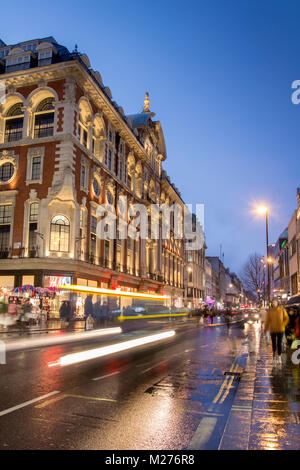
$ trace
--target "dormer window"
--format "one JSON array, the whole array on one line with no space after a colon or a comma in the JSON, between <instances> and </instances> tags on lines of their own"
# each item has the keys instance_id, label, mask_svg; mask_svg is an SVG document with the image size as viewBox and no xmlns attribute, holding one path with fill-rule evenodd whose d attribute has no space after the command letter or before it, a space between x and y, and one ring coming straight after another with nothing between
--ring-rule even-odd
<instances>
[{"instance_id":1,"label":"dormer window","mask_svg":"<svg viewBox=\"0 0 300 470\"><path fill-rule=\"evenodd\" d=\"M1 50L0 53L0 59L1 59L7 56L10 50L11 49L7 49L5 50Z\"/></svg>"},{"instance_id":2,"label":"dormer window","mask_svg":"<svg viewBox=\"0 0 300 470\"><path fill-rule=\"evenodd\" d=\"M6 73L7 73L19 70L26 69L30 68L31 55L29 54L18 55L20 54L17 55L7 56L6 61Z\"/></svg>"},{"instance_id":3,"label":"dormer window","mask_svg":"<svg viewBox=\"0 0 300 470\"><path fill-rule=\"evenodd\" d=\"M52 63L53 51L50 49L46 51L39 51L38 56L38 66L43 66L48 65Z\"/></svg>"},{"instance_id":4,"label":"dormer window","mask_svg":"<svg viewBox=\"0 0 300 470\"><path fill-rule=\"evenodd\" d=\"M26 44L21 47L26 51L35 51L36 47L37 47L37 43L33 43L29 44Z\"/></svg>"},{"instance_id":5,"label":"dormer window","mask_svg":"<svg viewBox=\"0 0 300 470\"><path fill-rule=\"evenodd\" d=\"M38 55L38 65L39 67L48 65L52 64L54 56L57 54L57 50L51 42L41 42L37 47L35 44L36 48L36 52Z\"/></svg>"}]
</instances>

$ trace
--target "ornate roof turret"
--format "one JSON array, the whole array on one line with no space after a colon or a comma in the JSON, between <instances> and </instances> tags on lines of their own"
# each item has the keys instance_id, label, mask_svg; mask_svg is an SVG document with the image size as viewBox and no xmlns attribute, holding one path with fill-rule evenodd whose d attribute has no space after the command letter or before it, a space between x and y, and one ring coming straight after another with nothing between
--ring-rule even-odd
<instances>
[{"instance_id":1,"label":"ornate roof turret","mask_svg":"<svg viewBox=\"0 0 300 470\"><path fill-rule=\"evenodd\" d=\"M145 94L144 107L142 113L151 113L150 108L150 103L149 94L147 91Z\"/></svg>"}]
</instances>

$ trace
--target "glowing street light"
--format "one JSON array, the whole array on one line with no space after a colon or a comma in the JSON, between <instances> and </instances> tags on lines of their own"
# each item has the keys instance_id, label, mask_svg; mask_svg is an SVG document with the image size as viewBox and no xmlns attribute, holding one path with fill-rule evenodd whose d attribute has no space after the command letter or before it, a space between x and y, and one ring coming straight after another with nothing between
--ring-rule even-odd
<instances>
[{"instance_id":1,"label":"glowing street light","mask_svg":"<svg viewBox=\"0 0 300 470\"><path fill-rule=\"evenodd\" d=\"M258 206L257 209L257 213L262 215L267 213L268 210L267 207L263 206Z\"/></svg>"}]
</instances>

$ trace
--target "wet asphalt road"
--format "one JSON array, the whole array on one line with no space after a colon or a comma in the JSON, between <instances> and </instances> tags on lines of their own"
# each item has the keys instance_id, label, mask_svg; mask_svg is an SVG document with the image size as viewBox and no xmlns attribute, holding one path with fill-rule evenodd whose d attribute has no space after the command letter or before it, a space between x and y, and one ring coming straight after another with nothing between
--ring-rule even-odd
<instances>
[{"instance_id":1,"label":"wet asphalt road","mask_svg":"<svg viewBox=\"0 0 300 470\"><path fill-rule=\"evenodd\" d=\"M163 320L149 323L127 324L122 335L77 343L30 349L7 353L7 365L0 365L0 449L175 449L218 449L221 441L238 384L239 374L242 370L245 355L240 353L248 333L236 323L228 331L226 326L204 326L193 320L173 322ZM176 336L152 345L141 346L136 349L65 367L48 367L49 362L55 362L63 355L166 330L174 327Z\"/></svg>"}]
</instances>

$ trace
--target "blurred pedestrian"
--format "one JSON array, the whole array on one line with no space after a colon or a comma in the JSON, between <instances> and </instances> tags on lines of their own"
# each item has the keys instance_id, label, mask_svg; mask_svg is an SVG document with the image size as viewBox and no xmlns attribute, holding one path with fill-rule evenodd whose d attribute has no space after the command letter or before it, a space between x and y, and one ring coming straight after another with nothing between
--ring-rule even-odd
<instances>
[{"instance_id":1,"label":"blurred pedestrian","mask_svg":"<svg viewBox=\"0 0 300 470\"><path fill-rule=\"evenodd\" d=\"M231 321L232 313L230 308L228 306L225 311L225 322L228 330L229 330Z\"/></svg>"},{"instance_id":2,"label":"blurred pedestrian","mask_svg":"<svg viewBox=\"0 0 300 470\"><path fill-rule=\"evenodd\" d=\"M268 311L266 317L265 327L265 331L269 331L271 336L272 343L273 357L273 366L276 366L276 352L277 354L278 364L281 365L282 363L281 355L282 351L282 343L283 333L285 332L285 328L289 321L289 318L284 308L278 305L278 302L275 298L272 302L272 307Z\"/></svg>"},{"instance_id":3,"label":"blurred pedestrian","mask_svg":"<svg viewBox=\"0 0 300 470\"><path fill-rule=\"evenodd\" d=\"M88 316L89 315L93 316L93 307L92 296L90 295L88 295L85 300L84 307L84 314L86 319Z\"/></svg>"},{"instance_id":4,"label":"blurred pedestrian","mask_svg":"<svg viewBox=\"0 0 300 470\"><path fill-rule=\"evenodd\" d=\"M60 319L64 321L69 321L71 317L71 306L70 301L63 301L60 307L59 313L60 315Z\"/></svg>"},{"instance_id":5,"label":"blurred pedestrian","mask_svg":"<svg viewBox=\"0 0 300 470\"><path fill-rule=\"evenodd\" d=\"M266 319L267 314L266 309L262 306L259 311L259 315L262 327L264 327Z\"/></svg>"}]
</instances>

